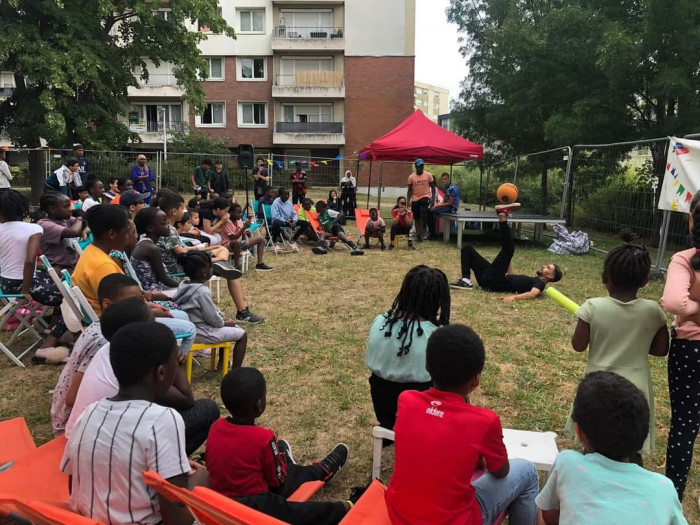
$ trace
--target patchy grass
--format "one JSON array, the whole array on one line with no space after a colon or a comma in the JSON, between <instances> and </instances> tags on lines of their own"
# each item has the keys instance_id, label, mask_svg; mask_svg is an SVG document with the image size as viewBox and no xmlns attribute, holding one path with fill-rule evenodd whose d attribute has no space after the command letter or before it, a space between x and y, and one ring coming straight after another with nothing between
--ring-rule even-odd
<instances>
[{"instance_id":1,"label":"patchy grass","mask_svg":"<svg viewBox=\"0 0 700 525\"><path fill-rule=\"evenodd\" d=\"M459 276L459 250L440 241L419 244L416 251L382 252L374 248L363 257L350 257L343 247L326 256L314 256L307 247L299 254L280 255L266 254L266 262L276 269L271 273L250 272L242 279L251 309L267 318L265 324L249 327L250 341L245 365L261 368L268 381L268 408L260 421L291 442L298 460L311 461L322 457L339 440L348 444L352 453L348 469L320 495L325 499L345 497L349 487L367 483L371 472L371 428L375 422L369 392L364 356L367 329L375 316L389 307L407 270L419 263L442 268L451 280ZM467 323L481 335L487 347L487 362L481 384L472 401L500 413L505 427L557 432L560 450L573 444L562 432L586 355L573 352L569 343L576 319L547 298L526 302L502 303L500 294L466 291L452 291L452 323ZM17 368L0 355L0 419L24 415L38 443L51 438L49 414L51 391L60 372L58 367L29 365L26 369ZM550 254L540 247L519 244L514 262L516 271L531 273L542 263L552 261L563 266L564 280L555 287L580 304L587 298L606 294L600 280L602 256L567 257ZM650 358L656 395L657 448L652 456L645 458L646 467L663 473L670 414L665 359ZM192 384L197 396L218 398L219 374L196 367ZM689 522L700 523L697 501L700 491L700 471L697 460L690 477L684 506ZM652 282L642 292L641 296L658 300L662 292L662 283ZM498 250L493 242L477 241L480 251L490 259ZM386 449L382 477L388 481L394 451ZM234 312L229 298L222 295L222 306L230 315ZM348 223L347 232L354 232L354 224Z\"/></svg>"}]
</instances>

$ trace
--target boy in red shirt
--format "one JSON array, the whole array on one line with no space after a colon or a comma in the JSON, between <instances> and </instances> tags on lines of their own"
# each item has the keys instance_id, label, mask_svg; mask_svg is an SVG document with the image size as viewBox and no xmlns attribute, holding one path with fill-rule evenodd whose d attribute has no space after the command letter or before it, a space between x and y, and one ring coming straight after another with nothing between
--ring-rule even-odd
<instances>
[{"instance_id":1,"label":"boy in red shirt","mask_svg":"<svg viewBox=\"0 0 700 525\"><path fill-rule=\"evenodd\" d=\"M437 329L429 339L426 352L426 367L433 381L433 387L426 391L405 391L399 397L395 433L395 457L394 472L385 496L391 522L396 524L467 525L491 524L504 509L509 508L509 522L520 525L536 523L535 498L538 492L538 477L534 466L529 461L520 459L508 460L499 417L492 411L469 404L469 394L478 387L485 360L483 343L475 332L463 325L450 325ZM488 471L474 483L470 482L473 472L479 468Z\"/></svg>"},{"instance_id":2,"label":"boy in red shirt","mask_svg":"<svg viewBox=\"0 0 700 525\"><path fill-rule=\"evenodd\" d=\"M329 525L338 524L362 493L358 490L354 490L350 500L345 502L290 502L286 500L303 482L319 480L329 483L347 463L348 447L344 444L339 444L321 461L308 466L297 465L292 456L290 445L284 440L277 440L275 433L271 430L255 424L255 420L262 415L266 407L266 385L264 377L256 368L241 367L231 370L222 381L221 388L222 401L231 414L229 418L219 420L213 424L210 430L206 448L206 464L211 476L211 488L250 507L288 523Z\"/></svg>"}]
</instances>

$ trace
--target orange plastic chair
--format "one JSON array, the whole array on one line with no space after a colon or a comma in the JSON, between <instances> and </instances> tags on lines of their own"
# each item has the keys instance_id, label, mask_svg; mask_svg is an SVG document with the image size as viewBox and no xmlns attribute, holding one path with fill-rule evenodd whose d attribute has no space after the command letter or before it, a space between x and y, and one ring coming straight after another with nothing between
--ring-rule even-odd
<instances>
[{"instance_id":1,"label":"orange plastic chair","mask_svg":"<svg viewBox=\"0 0 700 525\"><path fill-rule=\"evenodd\" d=\"M326 233L323 227L318 219L318 212L310 212L309 210L306 214L313 229L319 236L324 235L327 242L341 242L339 238L335 236L331 236Z\"/></svg>"},{"instance_id":2,"label":"orange plastic chair","mask_svg":"<svg viewBox=\"0 0 700 525\"><path fill-rule=\"evenodd\" d=\"M60 471L60 462L63 456L67 438L61 436L25 454L16 460L6 469L0 472L0 493L11 497L30 500L38 499L44 502L55 503L66 503L69 499L68 476Z\"/></svg>"},{"instance_id":3,"label":"orange plastic chair","mask_svg":"<svg viewBox=\"0 0 700 525\"><path fill-rule=\"evenodd\" d=\"M0 472L11 467L13 461L36 449L36 446L24 418L20 417L0 422Z\"/></svg>"},{"instance_id":4,"label":"orange plastic chair","mask_svg":"<svg viewBox=\"0 0 700 525\"><path fill-rule=\"evenodd\" d=\"M10 516L22 518L35 524L48 525L99 525L101 522L95 520L75 513L61 507L44 502L35 500L26 500L0 495L0 517Z\"/></svg>"},{"instance_id":5,"label":"orange plastic chair","mask_svg":"<svg viewBox=\"0 0 700 525\"><path fill-rule=\"evenodd\" d=\"M387 488L379 481L376 478L353 507L340 522L341 525L391 525L385 501L385 493Z\"/></svg>"}]
</instances>

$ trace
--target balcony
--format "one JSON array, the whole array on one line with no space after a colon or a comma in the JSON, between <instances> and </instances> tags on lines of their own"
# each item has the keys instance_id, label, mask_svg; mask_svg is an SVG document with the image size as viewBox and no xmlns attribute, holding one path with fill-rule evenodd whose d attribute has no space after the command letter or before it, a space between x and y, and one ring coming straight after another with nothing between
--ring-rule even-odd
<instances>
[{"instance_id":1,"label":"balcony","mask_svg":"<svg viewBox=\"0 0 700 525\"><path fill-rule=\"evenodd\" d=\"M0 87L0 100L11 97L15 88L13 87Z\"/></svg>"},{"instance_id":2,"label":"balcony","mask_svg":"<svg viewBox=\"0 0 700 525\"><path fill-rule=\"evenodd\" d=\"M284 51L289 50L302 51L306 50L313 51L343 51L345 46L344 35L343 29L338 27L304 27L278 26L274 28L272 36L272 49L275 51Z\"/></svg>"},{"instance_id":3,"label":"balcony","mask_svg":"<svg viewBox=\"0 0 700 525\"><path fill-rule=\"evenodd\" d=\"M175 132L186 132L188 129L188 122L175 122L149 121L144 120L140 121L133 121L128 123L129 131L139 134L141 141L146 144L163 144L164 126L167 134L169 135Z\"/></svg>"},{"instance_id":4,"label":"balcony","mask_svg":"<svg viewBox=\"0 0 700 525\"><path fill-rule=\"evenodd\" d=\"M316 146L325 145L333 145L340 146L345 144L344 130L344 126L342 122L276 122L273 137L273 144L278 145L312 145Z\"/></svg>"},{"instance_id":5,"label":"balcony","mask_svg":"<svg viewBox=\"0 0 700 525\"><path fill-rule=\"evenodd\" d=\"M345 92L343 72L326 71L302 71L292 75L275 75L272 90L272 96L282 98L345 98Z\"/></svg>"},{"instance_id":6,"label":"balcony","mask_svg":"<svg viewBox=\"0 0 700 525\"><path fill-rule=\"evenodd\" d=\"M157 73L149 75L147 79L138 78L139 87L128 87L128 97L149 97L172 98L181 98L184 93L182 89L178 86L176 78L173 74Z\"/></svg>"}]
</instances>

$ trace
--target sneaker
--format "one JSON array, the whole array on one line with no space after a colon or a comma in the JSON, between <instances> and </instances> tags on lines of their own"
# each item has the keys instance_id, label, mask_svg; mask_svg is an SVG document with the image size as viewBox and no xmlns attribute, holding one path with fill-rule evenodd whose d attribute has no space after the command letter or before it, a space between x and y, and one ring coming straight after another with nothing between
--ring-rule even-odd
<instances>
[{"instance_id":1,"label":"sneaker","mask_svg":"<svg viewBox=\"0 0 700 525\"><path fill-rule=\"evenodd\" d=\"M266 272L271 271L274 269L264 263L258 263L257 265L256 263L255 270L258 271L264 271Z\"/></svg>"},{"instance_id":2,"label":"sneaker","mask_svg":"<svg viewBox=\"0 0 700 525\"><path fill-rule=\"evenodd\" d=\"M299 250L298 246L296 242L290 242L290 247L293 251L298 252L299 252Z\"/></svg>"},{"instance_id":3,"label":"sneaker","mask_svg":"<svg viewBox=\"0 0 700 525\"><path fill-rule=\"evenodd\" d=\"M336 241L331 241L329 244L330 249L333 249L336 243L334 242Z\"/></svg>"},{"instance_id":4,"label":"sneaker","mask_svg":"<svg viewBox=\"0 0 700 525\"><path fill-rule=\"evenodd\" d=\"M458 289L472 289L473 285L460 279L456 282L449 285L451 288Z\"/></svg>"},{"instance_id":5,"label":"sneaker","mask_svg":"<svg viewBox=\"0 0 700 525\"><path fill-rule=\"evenodd\" d=\"M522 205L519 203L513 203L509 204L497 205L494 208L498 215L503 214L510 215L511 212L516 210Z\"/></svg>"},{"instance_id":6,"label":"sneaker","mask_svg":"<svg viewBox=\"0 0 700 525\"><path fill-rule=\"evenodd\" d=\"M213 274L217 276L221 277L227 280L234 280L240 278L243 274L239 269L227 262L223 261L213 263Z\"/></svg>"},{"instance_id":7,"label":"sneaker","mask_svg":"<svg viewBox=\"0 0 700 525\"><path fill-rule=\"evenodd\" d=\"M283 439L279 439L277 442L278 448L279 451L285 454L287 460L287 464L297 464L293 457L291 445L290 446L289 442Z\"/></svg>"},{"instance_id":8,"label":"sneaker","mask_svg":"<svg viewBox=\"0 0 700 525\"><path fill-rule=\"evenodd\" d=\"M358 247L354 247L356 248L351 249L350 254L352 256L359 256L364 255L364 251Z\"/></svg>"},{"instance_id":9,"label":"sneaker","mask_svg":"<svg viewBox=\"0 0 700 525\"><path fill-rule=\"evenodd\" d=\"M339 442L334 448L326 457L317 464L326 472L326 476L321 480L326 483L330 482L343 468L347 464L349 452L347 445Z\"/></svg>"},{"instance_id":10,"label":"sneaker","mask_svg":"<svg viewBox=\"0 0 700 525\"><path fill-rule=\"evenodd\" d=\"M394 246L393 244L389 244L387 248L389 251L394 250Z\"/></svg>"},{"instance_id":11,"label":"sneaker","mask_svg":"<svg viewBox=\"0 0 700 525\"><path fill-rule=\"evenodd\" d=\"M275 254L279 254L282 250L283 249L279 246L280 245L276 243L274 244L273 245L273 249L275 253Z\"/></svg>"},{"instance_id":12,"label":"sneaker","mask_svg":"<svg viewBox=\"0 0 700 525\"><path fill-rule=\"evenodd\" d=\"M328 253L328 250L324 247L320 245L317 245L312 248L312 253L320 255L324 255Z\"/></svg>"},{"instance_id":13,"label":"sneaker","mask_svg":"<svg viewBox=\"0 0 700 525\"><path fill-rule=\"evenodd\" d=\"M236 321L251 324L258 324L264 322L264 318L261 317L253 313L247 308L236 313Z\"/></svg>"}]
</instances>

